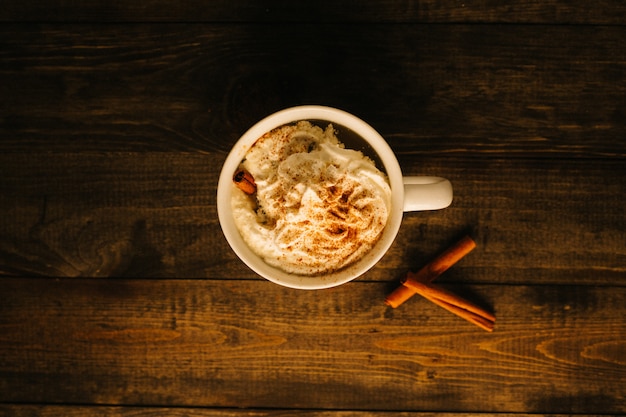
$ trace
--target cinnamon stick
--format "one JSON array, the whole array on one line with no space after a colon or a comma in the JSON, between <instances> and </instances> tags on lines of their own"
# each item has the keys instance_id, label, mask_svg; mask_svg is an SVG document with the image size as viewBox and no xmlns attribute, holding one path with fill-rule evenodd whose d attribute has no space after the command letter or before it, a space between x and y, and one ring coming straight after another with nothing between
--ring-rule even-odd
<instances>
[{"instance_id":1,"label":"cinnamon stick","mask_svg":"<svg viewBox=\"0 0 626 417\"><path fill-rule=\"evenodd\" d=\"M461 308L455 305L446 302L438 298L428 296L420 294L430 301L466 320L482 328L487 331L492 332L494 328L495 322L487 318L467 310Z\"/></svg>"},{"instance_id":2,"label":"cinnamon stick","mask_svg":"<svg viewBox=\"0 0 626 417\"><path fill-rule=\"evenodd\" d=\"M471 237L466 236L442 253L436 258L416 273L409 272L406 278L424 283L431 282L447 270L470 252L477 246L475 242Z\"/></svg>"},{"instance_id":3,"label":"cinnamon stick","mask_svg":"<svg viewBox=\"0 0 626 417\"><path fill-rule=\"evenodd\" d=\"M425 284L412 280L408 280L402 285L413 290L430 301L467 320L489 331L493 331L495 320L495 316L489 312L474 304L460 297L453 293L433 284Z\"/></svg>"},{"instance_id":4,"label":"cinnamon stick","mask_svg":"<svg viewBox=\"0 0 626 417\"><path fill-rule=\"evenodd\" d=\"M414 290L417 293L427 298L436 298L449 304L451 304L468 311L483 317L491 321L495 321L495 316L483 309L468 301L453 293L433 284L428 285L412 280L407 280L403 285Z\"/></svg>"},{"instance_id":5,"label":"cinnamon stick","mask_svg":"<svg viewBox=\"0 0 626 417\"><path fill-rule=\"evenodd\" d=\"M470 237L465 237L444 252L416 273L409 272L401 286L387 296L385 302L394 309L417 293L432 302L476 325L490 332L494 330L495 316L489 312L447 290L432 284L432 281L448 269L477 246Z\"/></svg>"},{"instance_id":6,"label":"cinnamon stick","mask_svg":"<svg viewBox=\"0 0 626 417\"><path fill-rule=\"evenodd\" d=\"M242 169L236 172L233 177L233 181L235 185L247 194L251 195L256 192L256 184L252 175L247 171Z\"/></svg>"},{"instance_id":7,"label":"cinnamon stick","mask_svg":"<svg viewBox=\"0 0 626 417\"><path fill-rule=\"evenodd\" d=\"M425 283L431 282L470 252L476 247L476 243L468 236L466 236L451 247L446 250L425 266L416 273L410 272L406 275L406 280L410 280ZM387 296L385 302L393 308L397 307L406 301L414 295L415 291L403 285Z\"/></svg>"}]
</instances>

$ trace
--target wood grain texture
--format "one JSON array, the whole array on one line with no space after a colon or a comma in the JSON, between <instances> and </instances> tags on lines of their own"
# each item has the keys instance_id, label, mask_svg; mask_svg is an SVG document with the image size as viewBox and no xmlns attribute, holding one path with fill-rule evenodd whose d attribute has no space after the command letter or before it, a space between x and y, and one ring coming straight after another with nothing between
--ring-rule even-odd
<instances>
[{"instance_id":1,"label":"wood grain texture","mask_svg":"<svg viewBox=\"0 0 626 417\"><path fill-rule=\"evenodd\" d=\"M158 407L139 407L105 406L90 407L82 406L65 406L45 405L41 406L7 405L0 404L0 416L5 417L74 417L78 416L121 417L152 417L156 416L183 417L287 417L291 416L306 417L539 417L543 414L512 413L446 413L418 412L354 411L294 410L261 410L239 409L213 409L180 407L176 408ZM596 414L577 414L578 417L601 417ZM551 417L570 417L570 414L551 414Z\"/></svg>"},{"instance_id":2,"label":"wood grain texture","mask_svg":"<svg viewBox=\"0 0 626 417\"><path fill-rule=\"evenodd\" d=\"M623 383L626 378L624 288L541 286L472 286L497 315L496 331L490 335L459 319L451 320L448 312L420 299L412 299L394 311L383 304L387 284L353 283L335 289L320 291L300 291L282 288L267 282L244 281L146 280L1 279L0 326L0 402L67 403L157 405L367 410L427 410L478 412L520 412L625 413Z\"/></svg>"},{"instance_id":3,"label":"wood grain texture","mask_svg":"<svg viewBox=\"0 0 626 417\"><path fill-rule=\"evenodd\" d=\"M220 154L156 153L105 153L0 155L0 191L5 198L0 203L0 271L6 275L33 275L71 277L108 277L234 278L259 279L230 250L219 228L215 203L217 179L225 154ZM410 268L416 270L463 234L471 233L477 241L479 247L441 278L452 282L489 283L624 285L626 258L626 219L623 214L623 197L626 193L626 167L622 161L591 163L587 160L461 159L424 155L400 154L405 175L440 175L450 179L455 189L455 198L451 207L442 211L406 214L397 240L382 261L361 279L387 282L399 280Z\"/></svg>"},{"instance_id":4,"label":"wood grain texture","mask_svg":"<svg viewBox=\"0 0 626 417\"><path fill-rule=\"evenodd\" d=\"M7 25L0 26L0 96L0 152L164 151L223 152L254 122L274 111L297 104L324 104L346 109L374 125L399 152L418 154L424 152L456 156L477 155L555 158L625 158L626 116L626 27L618 26L453 25L351 25L321 24L247 25L217 24L142 24L134 25Z\"/></svg>"},{"instance_id":5,"label":"wood grain texture","mask_svg":"<svg viewBox=\"0 0 626 417\"><path fill-rule=\"evenodd\" d=\"M66 0L29 0L18 2L7 2L0 10L0 21L44 22L153 22L157 21L178 22L307 22L311 21L354 22L387 22L392 23L415 22L458 22L467 23L486 22L499 23L503 22L581 24L623 24L626 11L624 3L618 0L600 0L592 2L581 0L570 1L560 0L527 0L508 3L485 0L470 1L442 0L405 1L397 0L379 0L363 2L356 0L345 1L338 3L330 0L304 1L267 0L261 1L247 0L243 1L213 0L209 2L194 0L171 1L167 0L150 0L139 3L117 0L89 0L78 3Z\"/></svg>"}]
</instances>

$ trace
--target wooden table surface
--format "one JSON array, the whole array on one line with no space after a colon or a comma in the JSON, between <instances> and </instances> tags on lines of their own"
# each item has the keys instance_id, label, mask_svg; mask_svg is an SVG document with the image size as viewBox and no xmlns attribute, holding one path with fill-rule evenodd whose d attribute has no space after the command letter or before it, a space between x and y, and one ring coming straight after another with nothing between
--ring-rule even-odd
<instances>
[{"instance_id":1,"label":"wooden table surface","mask_svg":"<svg viewBox=\"0 0 626 417\"><path fill-rule=\"evenodd\" d=\"M561 0L507 2L442 0L406 1L203 1L20 0L0 7L0 416L250 416L303 415L333 417L447 416L626 415L626 4L621 0ZM282 288L255 275L233 253L222 234L216 215L216 180L229 148L255 121L277 110L302 103L339 107L365 119L389 141L406 175L439 175L450 179L456 192L452 206L446 210L406 214L394 246L373 269L355 281L333 289L309 291ZM442 285L496 313L496 329L490 334L418 296L394 310L383 302L409 270L415 271L466 233L473 237L478 247L438 279Z\"/></svg>"}]
</instances>

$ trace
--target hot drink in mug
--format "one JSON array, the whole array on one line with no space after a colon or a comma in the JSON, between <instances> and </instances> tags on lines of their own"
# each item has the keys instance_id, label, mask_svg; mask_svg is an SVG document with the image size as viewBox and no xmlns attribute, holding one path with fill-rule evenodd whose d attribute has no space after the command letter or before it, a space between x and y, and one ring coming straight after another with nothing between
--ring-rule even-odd
<instances>
[{"instance_id":1,"label":"hot drink in mug","mask_svg":"<svg viewBox=\"0 0 626 417\"><path fill-rule=\"evenodd\" d=\"M233 250L251 269L272 282L293 288L314 289L333 287L349 281L363 274L379 261L391 245L399 229L404 211L433 210L447 207L452 202L452 188L448 180L437 177L403 177L395 155L383 138L370 126L353 115L334 108L318 106L301 106L280 111L260 121L241 137L225 160L218 184L218 213L223 232Z\"/></svg>"}]
</instances>

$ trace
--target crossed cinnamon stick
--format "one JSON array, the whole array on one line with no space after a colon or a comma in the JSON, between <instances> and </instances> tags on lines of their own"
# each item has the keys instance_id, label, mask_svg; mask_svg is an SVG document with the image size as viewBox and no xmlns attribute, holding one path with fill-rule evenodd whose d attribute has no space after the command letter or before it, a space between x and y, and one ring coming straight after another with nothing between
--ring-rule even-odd
<instances>
[{"instance_id":1,"label":"crossed cinnamon stick","mask_svg":"<svg viewBox=\"0 0 626 417\"><path fill-rule=\"evenodd\" d=\"M495 316L478 306L437 285L431 284L434 280L476 247L476 243L469 237L465 237L459 241L417 272L409 272L400 287L386 297L385 302L392 307L396 308L417 293L432 302L490 332L494 330Z\"/></svg>"}]
</instances>

